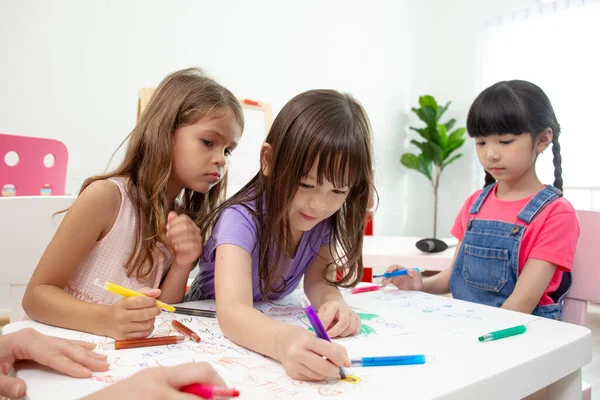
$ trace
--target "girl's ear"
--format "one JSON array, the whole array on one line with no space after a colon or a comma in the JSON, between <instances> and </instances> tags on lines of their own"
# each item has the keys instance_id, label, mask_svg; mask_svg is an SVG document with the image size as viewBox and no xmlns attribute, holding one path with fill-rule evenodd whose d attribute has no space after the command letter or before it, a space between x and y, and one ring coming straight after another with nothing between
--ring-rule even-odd
<instances>
[{"instance_id":1,"label":"girl's ear","mask_svg":"<svg viewBox=\"0 0 600 400\"><path fill-rule=\"evenodd\" d=\"M269 176L271 170L272 154L272 148L270 144L268 143L263 143L261 147L261 171L264 176Z\"/></svg>"},{"instance_id":2,"label":"girl's ear","mask_svg":"<svg viewBox=\"0 0 600 400\"><path fill-rule=\"evenodd\" d=\"M538 154L543 152L552 142L553 138L553 133L552 128L548 127L541 133L540 134L537 139L536 150Z\"/></svg>"}]
</instances>

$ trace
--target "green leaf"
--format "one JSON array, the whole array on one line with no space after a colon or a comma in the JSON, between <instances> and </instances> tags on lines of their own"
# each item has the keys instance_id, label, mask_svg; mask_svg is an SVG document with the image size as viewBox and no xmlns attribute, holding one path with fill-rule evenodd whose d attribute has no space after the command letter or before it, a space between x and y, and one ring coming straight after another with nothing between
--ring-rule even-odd
<instances>
[{"instance_id":1,"label":"green leaf","mask_svg":"<svg viewBox=\"0 0 600 400\"><path fill-rule=\"evenodd\" d=\"M451 103L452 102L448 102L446 105L441 108L438 108L437 111L437 119L438 121L441 117L446 111Z\"/></svg>"},{"instance_id":2,"label":"green leaf","mask_svg":"<svg viewBox=\"0 0 600 400\"><path fill-rule=\"evenodd\" d=\"M440 141L439 132L437 127L437 123L435 124L427 127L427 128L429 132L429 141L437 143L441 142Z\"/></svg>"},{"instance_id":3,"label":"green leaf","mask_svg":"<svg viewBox=\"0 0 600 400\"><path fill-rule=\"evenodd\" d=\"M402 155L400 160L401 162L405 167L418 170L419 163L418 161L418 157L415 155L411 153L406 153Z\"/></svg>"},{"instance_id":4,"label":"green leaf","mask_svg":"<svg viewBox=\"0 0 600 400\"><path fill-rule=\"evenodd\" d=\"M458 154L448 160L441 166L441 170L444 170L446 166L453 162L454 161L462 157L462 154Z\"/></svg>"},{"instance_id":5,"label":"green leaf","mask_svg":"<svg viewBox=\"0 0 600 400\"><path fill-rule=\"evenodd\" d=\"M448 138L447 131L445 125L439 124L438 124L437 128L438 132L438 136L439 142L438 142L443 152L445 153L445 150L448 144Z\"/></svg>"},{"instance_id":6,"label":"green leaf","mask_svg":"<svg viewBox=\"0 0 600 400\"><path fill-rule=\"evenodd\" d=\"M411 140L411 144L415 145L420 150L420 154L404 153L400 160L402 164L408 168L417 170L427 177L433 183L433 166L436 165L436 171L441 171L449 164L462 156L462 154L453 155L453 153L465 143L464 135L467 129L461 128L452 131L456 123L456 119L452 118L444 123L439 123L442 116L448 109L451 103L450 101L444 105L438 104L435 98L430 95L419 96L419 108L410 108L426 125L425 127L409 127L418 134L425 141Z\"/></svg>"},{"instance_id":7,"label":"green leaf","mask_svg":"<svg viewBox=\"0 0 600 400\"><path fill-rule=\"evenodd\" d=\"M433 142L429 142L428 145L432 148L433 154L432 160L434 164L438 165L438 166L442 165L443 162L446 157L444 151L438 144Z\"/></svg>"},{"instance_id":8,"label":"green leaf","mask_svg":"<svg viewBox=\"0 0 600 400\"><path fill-rule=\"evenodd\" d=\"M419 118L429 126L435 126L437 123L436 115L436 111L431 107L430 106L426 106L419 109L413 108L412 107L412 111L416 113Z\"/></svg>"},{"instance_id":9,"label":"green leaf","mask_svg":"<svg viewBox=\"0 0 600 400\"><path fill-rule=\"evenodd\" d=\"M411 140L411 143L418 147L421 151L424 156L430 161L437 165L441 165L444 159L444 152L440 146L436 143L432 141L424 142L419 142L415 140Z\"/></svg>"},{"instance_id":10,"label":"green leaf","mask_svg":"<svg viewBox=\"0 0 600 400\"><path fill-rule=\"evenodd\" d=\"M416 132L422 137L426 140L429 140L429 136L430 137L428 132L429 132L428 128L422 128L408 127L412 130Z\"/></svg>"},{"instance_id":11,"label":"green leaf","mask_svg":"<svg viewBox=\"0 0 600 400\"><path fill-rule=\"evenodd\" d=\"M418 162L419 166L418 170L426 176L427 176L430 181L432 181L432 160L428 158L423 154L421 154L418 158Z\"/></svg>"},{"instance_id":12,"label":"green leaf","mask_svg":"<svg viewBox=\"0 0 600 400\"><path fill-rule=\"evenodd\" d=\"M438 106L437 102L433 96L429 95L419 96L419 103L421 107L431 107L437 114Z\"/></svg>"},{"instance_id":13,"label":"green leaf","mask_svg":"<svg viewBox=\"0 0 600 400\"><path fill-rule=\"evenodd\" d=\"M446 150L446 157L447 157L453 152L463 145L465 139L460 139L457 141L453 142L449 144Z\"/></svg>"},{"instance_id":14,"label":"green leaf","mask_svg":"<svg viewBox=\"0 0 600 400\"><path fill-rule=\"evenodd\" d=\"M438 137L437 127L434 125L430 126L429 126L426 128L428 132L428 141L433 141L437 142L439 140Z\"/></svg>"},{"instance_id":15,"label":"green leaf","mask_svg":"<svg viewBox=\"0 0 600 400\"><path fill-rule=\"evenodd\" d=\"M449 135L449 143L452 143L461 140L464 135L466 131L466 128L459 128L457 129ZM463 140L462 140L463 142L465 141Z\"/></svg>"},{"instance_id":16,"label":"green leaf","mask_svg":"<svg viewBox=\"0 0 600 400\"><path fill-rule=\"evenodd\" d=\"M443 125L445 126L447 131L451 131L452 128L456 122L456 120L454 119L452 119L450 120Z\"/></svg>"},{"instance_id":17,"label":"green leaf","mask_svg":"<svg viewBox=\"0 0 600 400\"><path fill-rule=\"evenodd\" d=\"M433 159L434 155L432 150L428 144L430 142L419 142L415 140L411 140L410 144L411 143L418 147L421 151L422 153L426 155L431 159Z\"/></svg>"},{"instance_id":18,"label":"green leaf","mask_svg":"<svg viewBox=\"0 0 600 400\"><path fill-rule=\"evenodd\" d=\"M408 168L417 170L423 174L431 181L431 160L429 160L421 154L419 157L411 153L406 153L402 155L400 160L403 165Z\"/></svg>"}]
</instances>

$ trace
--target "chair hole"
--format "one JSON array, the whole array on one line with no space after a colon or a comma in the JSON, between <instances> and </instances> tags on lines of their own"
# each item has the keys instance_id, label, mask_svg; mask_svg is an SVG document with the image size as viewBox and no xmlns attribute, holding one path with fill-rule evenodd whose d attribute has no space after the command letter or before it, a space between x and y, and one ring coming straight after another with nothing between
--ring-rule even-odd
<instances>
[{"instance_id":1,"label":"chair hole","mask_svg":"<svg viewBox=\"0 0 600 400\"><path fill-rule=\"evenodd\" d=\"M11 184L5 184L2 189L2 196L5 197L16 196L16 189L15 185Z\"/></svg>"},{"instance_id":2,"label":"chair hole","mask_svg":"<svg viewBox=\"0 0 600 400\"><path fill-rule=\"evenodd\" d=\"M6 164L7 165L11 167L16 166L19 162L19 156L17 152L14 151L10 151L5 154L4 160Z\"/></svg>"},{"instance_id":3,"label":"chair hole","mask_svg":"<svg viewBox=\"0 0 600 400\"><path fill-rule=\"evenodd\" d=\"M52 186L49 184L44 184L40 190L40 195L44 196L48 196L52 195Z\"/></svg>"},{"instance_id":4,"label":"chair hole","mask_svg":"<svg viewBox=\"0 0 600 400\"><path fill-rule=\"evenodd\" d=\"M43 162L45 167L48 168L50 168L54 166L55 162L55 158L53 154L47 154L44 158Z\"/></svg>"}]
</instances>

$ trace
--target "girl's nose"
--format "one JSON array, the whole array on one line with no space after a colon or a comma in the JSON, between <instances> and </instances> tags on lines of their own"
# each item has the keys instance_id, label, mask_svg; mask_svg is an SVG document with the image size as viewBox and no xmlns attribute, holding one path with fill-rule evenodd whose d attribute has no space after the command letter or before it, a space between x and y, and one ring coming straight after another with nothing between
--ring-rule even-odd
<instances>
[{"instance_id":1,"label":"girl's nose","mask_svg":"<svg viewBox=\"0 0 600 400\"><path fill-rule=\"evenodd\" d=\"M318 211L316 212L321 212L324 207L325 203L324 199L320 195L316 195L311 197L308 204L311 210Z\"/></svg>"},{"instance_id":2,"label":"girl's nose","mask_svg":"<svg viewBox=\"0 0 600 400\"><path fill-rule=\"evenodd\" d=\"M214 163L222 167L226 165L226 159L224 154L217 154L214 159Z\"/></svg>"},{"instance_id":3,"label":"girl's nose","mask_svg":"<svg viewBox=\"0 0 600 400\"><path fill-rule=\"evenodd\" d=\"M488 159L492 160L496 160L499 158L499 154L496 150L496 149L491 146L490 147L488 150L487 155Z\"/></svg>"}]
</instances>

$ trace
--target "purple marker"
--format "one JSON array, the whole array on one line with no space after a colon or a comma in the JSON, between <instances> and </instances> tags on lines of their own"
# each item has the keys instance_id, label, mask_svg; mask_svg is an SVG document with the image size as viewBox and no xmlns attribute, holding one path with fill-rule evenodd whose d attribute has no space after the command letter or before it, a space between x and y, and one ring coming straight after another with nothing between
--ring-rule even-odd
<instances>
[{"instance_id":1,"label":"purple marker","mask_svg":"<svg viewBox=\"0 0 600 400\"><path fill-rule=\"evenodd\" d=\"M300 297L301 304L307 317L317 336L318 337L327 341L331 343L331 341L326 332L326 330L323 326L316 312L306 296L303 293ZM341 365L339 368L340 375L343 380L347 377L346 372Z\"/></svg>"}]
</instances>

